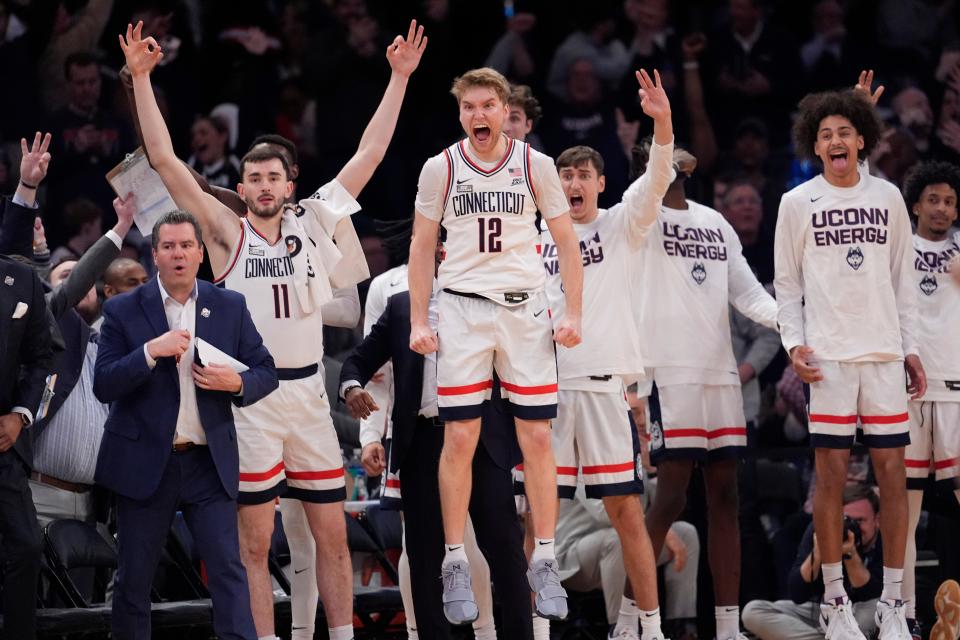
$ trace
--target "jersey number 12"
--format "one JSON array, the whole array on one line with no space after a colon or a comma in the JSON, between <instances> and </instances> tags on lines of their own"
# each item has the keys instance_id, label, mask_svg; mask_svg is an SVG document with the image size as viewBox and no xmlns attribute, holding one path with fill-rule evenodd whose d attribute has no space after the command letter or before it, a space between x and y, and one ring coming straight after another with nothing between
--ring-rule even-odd
<instances>
[{"instance_id":1,"label":"jersey number 12","mask_svg":"<svg viewBox=\"0 0 960 640\"><path fill-rule=\"evenodd\" d=\"M272 284L275 307L275 317L278 319L290 317L290 309L288 291L288 284Z\"/></svg>"},{"instance_id":2,"label":"jersey number 12","mask_svg":"<svg viewBox=\"0 0 960 640\"><path fill-rule=\"evenodd\" d=\"M502 223L500 218L487 218L479 217L477 219L479 227L479 250L481 253L486 252L500 252L502 248L499 238L502 230Z\"/></svg>"}]
</instances>

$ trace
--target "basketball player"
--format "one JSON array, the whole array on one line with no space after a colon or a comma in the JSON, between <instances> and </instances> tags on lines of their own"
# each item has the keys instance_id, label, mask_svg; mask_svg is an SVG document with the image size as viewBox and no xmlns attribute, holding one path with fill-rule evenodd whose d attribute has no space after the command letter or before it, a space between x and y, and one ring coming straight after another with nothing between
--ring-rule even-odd
<instances>
[{"instance_id":1,"label":"basketball player","mask_svg":"<svg viewBox=\"0 0 960 640\"><path fill-rule=\"evenodd\" d=\"M676 146L672 158L678 174L665 195L655 224L646 238L638 284L640 292L639 321L646 374L657 387L650 403L650 457L658 472L658 490L647 514L647 529L657 558L670 527L683 510L689 481L696 464L701 465L707 493L708 521L708 554L715 595L716 638L722 640L739 638L739 591L740 557L737 488L737 462L747 442L740 381L732 347L729 319L729 304L749 318L768 327L776 328L776 303L757 280L743 256L738 235L718 211L685 198L684 183L696 167L696 157Z\"/></svg>"},{"instance_id":2,"label":"basketball player","mask_svg":"<svg viewBox=\"0 0 960 640\"><path fill-rule=\"evenodd\" d=\"M923 491L931 474L938 483L946 483L960 499L960 486L956 483L960 472L960 432L956 429L960 421L960 341L947 329L960 312L960 289L947 276L948 264L960 255L960 233L953 228L958 216L957 201L960 190L960 169L946 162L925 162L916 166L905 178L904 196L908 210L916 217L916 231L913 237L914 257L914 280L918 293L917 337L919 353L927 374L928 388L923 400L909 402L910 440L905 452L909 517L902 597L908 624L912 631L916 626L915 575L916 547L915 534L920 515Z\"/></svg>"},{"instance_id":3,"label":"basketball player","mask_svg":"<svg viewBox=\"0 0 960 640\"><path fill-rule=\"evenodd\" d=\"M828 639L862 640L842 583L842 499L850 450L858 424L863 428L863 442L869 449L880 491L884 565L883 588L876 615L880 640L909 639L901 590L908 515L903 448L910 442L904 368L909 379L906 388L914 401L922 397L927 386L918 351L915 326L917 284L911 266L910 223L903 199L894 185L858 170L860 158L868 156L879 140L881 127L871 103L852 91L810 94L802 100L793 135L798 155L821 164L824 172L782 196L775 239L775 281L782 340L798 376L810 386L809 425L816 466L814 513L825 591L820 620Z\"/></svg>"},{"instance_id":4,"label":"basketball player","mask_svg":"<svg viewBox=\"0 0 960 640\"><path fill-rule=\"evenodd\" d=\"M481 404L490 395L494 367L501 378L504 395L515 417L518 440L523 453L527 495L531 504L536 545L528 574L539 615L560 620L567 614L566 594L559 581L553 544L556 518L556 475L549 421L556 416L557 379L542 261L537 254L536 210L541 213L558 247L558 265L565 288L567 313L556 325L553 341L570 348L580 342L582 267L565 197L550 158L502 134L510 87L503 76L490 68L469 71L454 81L452 91L458 102L461 124L467 137L427 161L420 175L408 274L411 302L411 349L423 354L438 351L438 388L440 417L445 423L445 437L439 472L446 550L443 573L445 614L454 625L470 622L478 615L470 586L469 566L463 548L463 534L471 487L471 462L479 436ZM427 321L427 307L433 280L433 256L441 222L446 230L446 258L439 269L439 332L433 333Z\"/></svg>"},{"instance_id":5,"label":"basketball player","mask_svg":"<svg viewBox=\"0 0 960 640\"><path fill-rule=\"evenodd\" d=\"M639 499L642 485L637 436L628 416L625 387L643 375L639 329L633 321L635 304L630 279L636 272L643 239L656 222L662 199L673 180L673 135L670 104L655 70L656 85L643 70L637 73L642 111L654 120L654 137L646 172L628 188L619 204L608 210L597 208L598 196L604 190L603 159L597 151L582 145L565 150L558 158L556 164L577 235L584 265L584 343L576 349L558 348L558 414L552 425L560 497L573 499L579 470L583 474L587 497L600 498L622 544L625 568L640 603L643 637L649 640L662 639L657 593L656 566ZM549 232L543 232L542 252L547 278L547 293L553 317L563 319L565 304L553 240ZM610 638L638 639L635 616L631 625L616 625L610 632Z\"/></svg>"},{"instance_id":6,"label":"basketball player","mask_svg":"<svg viewBox=\"0 0 960 640\"><path fill-rule=\"evenodd\" d=\"M274 150L255 150L244 157L238 194L245 199L249 212L243 222L215 198L203 192L176 157L150 85L149 73L163 55L153 38L142 39L140 23L120 39L133 82L144 142L153 164L178 205L196 214L208 240L207 247L218 282L246 294L254 319L278 365L282 385L257 412L236 411L241 465L240 527L241 547L251 589L251 605L259 636L273 639L273 598L266 562L274 520L274 500L287 486L287 495L302 500L317 548L317 578L332 640L353 638L351 602L352 577L342 512L344 495L343 467L322 380L322 329L321 306L332 298L332 285L343 287L367 276L365 265L345 259L330 238L339 221L360 209L355 199L382 159L394 129L410 73L416 68L427 41L413 21L406 38L398 36L386 50L393 73L383 98L354 155L337 176L294 212L283 208L292 191L287 160Z\"/></svg>"}]
</instances>

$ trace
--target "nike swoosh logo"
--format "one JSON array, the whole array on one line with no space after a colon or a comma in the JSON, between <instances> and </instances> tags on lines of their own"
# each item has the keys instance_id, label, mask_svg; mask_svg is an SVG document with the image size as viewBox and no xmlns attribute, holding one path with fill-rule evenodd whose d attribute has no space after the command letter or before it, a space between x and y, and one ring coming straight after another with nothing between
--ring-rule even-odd
<instances>
[{"instance_id":1,"label":"nike swoosh logo","mask_svg":"<svg viewBox=\"0 0 960 640\"><path fill-rule=\"evenodd\" d=\"M739 611L737 610L740 608L736 607L727 607L729 608L725 608L725 612L728 613Z\"/></svg>"},{"instance_id":2,"label":"nike swoosh logo","mask_svg":"<svg viewBox=\"0 0 960 640\"><path fill-rule=\"evenodd\" d=\"M390 282L390 286L393 287L399 285L401 281L399 280L395 281Z\"/></svg>"},{"instance_id":3,"label":"nike swoosh logo","mask_svg":"<svg viewBox=\"0 0 960 640\"><path fill-rule=\"evenodd\" d=\"M297 570L296 568L294 571L295 574L299 574L307 570L307 568ZM305 628L304 626L303 628Z\"/></svg>"},{"instance_id":4,"label":"nike swoosh logo","mask_svg":"<svg viewBox=\"0 0 960 640\"><path fill-rule=\"evenodd\" d=\"M543 546L543 545L547 545L552 544L549 542L538 542L538 545Z\"/></svg>"},{"instance_id":5,"label":"nike swoosh logo","mask_svg":"<svg viewBox=\"0 0 960 640\"><path fill-rule=\"evenodd\" d=\"M467 182L473 178L468 178L466 179L460 180L456 180L456 184L463 184Z\"/></svg>"},{"instance_id":6,"label":"nike swoosh logo","mask_svg":"<svg viewBox=\"0 0 960 640\"><path fill-rule=\"evenodd\" d=\"M542 314L545 309L541 309L540 311L534 313L534 317L537 317Z\"/></svg>"},{"instance_id":7,"label":"nike swoosh logo","mask_svg":"<svg viewBox=\"0 0 960 640\"><path fill-rule=\"evenodd\" d=\"M648 617L653 617L659 615L658 613L645 613L644 616L650 618Z\"/></svg>"},{"instance_id":8,"label":"nike swoosh logo","mask_svg":"<svg viewBox=\"0 0 960 640\"><path fill-rule=\"evenodd\" d=\"M810 198L810 202L813 203L817 201L823 197L822 195L815 198Z\"/></svg>"},{"instance_id":9,"label":"nike swoosh logo","mask_svg":"<svg viewBox=\"0 0 960 640\"><path fill-rule=\"evenodd\" d=\"M463 548L463 545L458 545L460 546L448 547L447 546L447 550L450 551L455 551L460 549Z\"/></svg>"}]
</instances>

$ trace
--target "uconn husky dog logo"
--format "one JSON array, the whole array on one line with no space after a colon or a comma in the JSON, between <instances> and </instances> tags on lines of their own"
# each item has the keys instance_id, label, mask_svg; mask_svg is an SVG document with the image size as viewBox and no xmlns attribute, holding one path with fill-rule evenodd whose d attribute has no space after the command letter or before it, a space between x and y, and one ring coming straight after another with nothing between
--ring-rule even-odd
<instances>
[{"instance_id":1,"label":"uconn husky dog logo","mask_svg":"<svg viewBox=\"0 0 960 640\"><path fill-rule=\"evenodd\" d=\"M932 295L938 287L937 279L934 275L928 274L923 277L919 284L921 291L928 296Z\"/></svg>"},{"instance_id":2,"label":"uconn husky dog logo","mask_svg":"<svg viewBox=\"0 0 960 640\"><path fill-rule=\"evenodd\" d=\"M863 251L859 247L853 247L848 250L846 260L851 269L857 270L862 266L864 259Z\"/></svg>"},{"instance_id":3,"label":"uconn husky dog logo","mask_svg":"<svg viewBox=\"0 0 960 640\"><path fill-rule=\"evenodd\" d=\"M706 280L707 274L704 264L701 262L695 262L691 271L691 275L694 281L699 285L700 285Z\"/></svg>"}]
</instances>

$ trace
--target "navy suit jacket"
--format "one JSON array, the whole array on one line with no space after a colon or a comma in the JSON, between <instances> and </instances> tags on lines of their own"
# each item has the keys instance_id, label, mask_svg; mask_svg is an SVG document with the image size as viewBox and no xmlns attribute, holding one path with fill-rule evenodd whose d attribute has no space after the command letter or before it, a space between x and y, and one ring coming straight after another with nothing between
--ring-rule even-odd
<instances>
[{"instance_id":1,"label":"navy suit jacket","mask_svg":"<svg viewBox=\"0 0 960 640\"><path fill-rule=\"evenodd\" d=\"M410 327L410 300L408 292L401 292L390 297L383 313L369 333L345 361L341 370L340 382L355 380L364 386L384 363L392 359L394 370L393 442L390 460L392 473L399 470L412 439L421 402L424 357L409 349ZM499 385L495 385L491 401L484 404L480 441L497 465L508 470L520 463L522 459L512 419L499 395Z\"/></svg>"},{"instance_id":2,"label":"navy suit jacket","mask_svg":"<svg viewBox=\"0 0 960 640\"><path fill-rule=\"evenodd\" d=\"M172 450L180 402L179 384L175 359L171 357L158 358L154 369L149 368L144 353L144 344L169 330L156 277L133 291L111 298L103 307L104 318L95 369L94 393L102 402L111 404L99 452L95 478L97 483L118 494L137 500L146 499L156 491ZM239 484L239 463L232 405L246 406L263 398L278 387L278 378L272 357L264 346L241 294L198 280L195 335L248 366L249 370L241 374L244 395L238 397L226 392L196 389L198 411L214 463L225 491L233 498L237 496Z\"/></svg>"}]
</instances>

